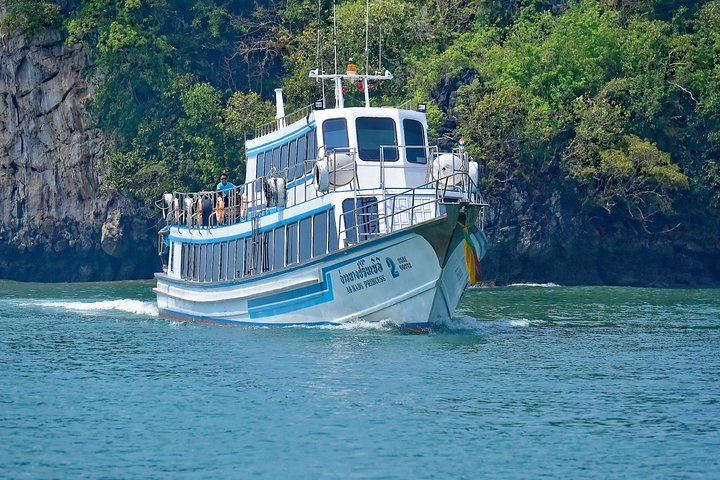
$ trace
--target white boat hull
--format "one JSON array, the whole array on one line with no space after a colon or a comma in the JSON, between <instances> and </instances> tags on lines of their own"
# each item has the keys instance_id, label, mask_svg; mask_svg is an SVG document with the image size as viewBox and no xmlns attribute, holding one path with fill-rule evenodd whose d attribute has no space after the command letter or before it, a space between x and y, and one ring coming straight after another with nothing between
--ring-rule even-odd
<instances>
[{"instance_id":1,"label":"white boat hull","mask_svg":"<svg viewBox=\"0 0 720 480\"><path fill-rule=\"evenodd\" d=\"M375 322L389 321L404 329L425 331L431 323L447 321L452 315L468 285L462 229L457 223L460 207L451 206L447 216L322 256L305 264L252 278L236 281L208 283L189 282L158 274L156 293L160 315L168 319L223 324L257 326L330 325L360 320ZM477 253L481 257L484 252L485 241L483 236L480 240L483 251Z\"/></svg>"}]
</instances>

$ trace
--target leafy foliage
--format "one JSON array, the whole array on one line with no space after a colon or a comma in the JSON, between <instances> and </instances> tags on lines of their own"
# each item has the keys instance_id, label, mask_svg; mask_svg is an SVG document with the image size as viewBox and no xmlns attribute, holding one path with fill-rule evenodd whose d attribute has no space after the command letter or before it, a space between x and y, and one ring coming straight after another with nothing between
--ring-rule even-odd
<instances>
[{"instance_id":1,"label":"leafy foliage","mask_svg":"<svg viewBox=\"0 0 720 480\"><path fill-rule=\"evenodd\" d=\"M7 0L6 5L7 9L7 13L0 23L0 31L4 34L9 34L15 32L19 32L26 35L33 36L49 28L58 24L62 19L60 5L52 1L22 0Z\"/></svg>"},{"instance_id":2,"label":"leafy foliage","mask_svg":"<svg viewBox=\"0 0 720 480\"><path fill-rule=\"evenodd\" d=\"M468 151L486 164L488 187L499 193L516 181L551 184L544 187L577 194L588 216L606 212L624 214L648 227L681 212L710 206L710 219L720 215L720 0L689 1L649 0L371 0L337 0L335 10L330 0L261 0L254 3L223 0L81 0L68 11L66 43L84 42L93 50L99 91L92 107L98 122L114 142L110 158L115 185L138 195L154 199L162 189L210 188L220 170L229 170L237 182L242 180L245 133L272 117L272 90L282 84L289 107L302 107L323 96L332 104L332 87L308 81L309 69L335 70L333 13L337 24L337 69L342 71L351 56L361 71L391 70L396 80L378 85L371 95L373 104L399 104L405 100L430 101L428 115L433 133L466 138ZM37 15L18 24L34 30L61 18L53 8L32 10ZM9 19L19 19L33 1L9 0ZM366 52L366 15L370 25Z\"/></svg>"}]
</instances>

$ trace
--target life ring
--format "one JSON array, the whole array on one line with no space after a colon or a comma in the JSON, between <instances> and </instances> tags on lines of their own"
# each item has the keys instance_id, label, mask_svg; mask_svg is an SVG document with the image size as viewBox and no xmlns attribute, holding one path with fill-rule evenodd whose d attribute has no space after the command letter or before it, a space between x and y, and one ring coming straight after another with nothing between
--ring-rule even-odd
<instances>
[{"instance_id":1,"label":"life ring","mask_svg":"<svg viewBox=\"0 0 720 480\"><path fill-rule=\"evenodd\" d=\"M314 163L313 170L313 184L315 188L318 193L326 193L329 188L329 170L327 162L323 159L319 159Z\"/></svg>"},{"instance_id":2,"label":"life ring","mask_svg":"<svg viewBox=\"0 0 720 480\"><path fill-rule=\"evenodd\" d=\"M216 201L215 214L216 219L219 224L224 223L225 217L225 206L223 196L222 194L218 194Z\"/></svg>"},{"instance_id":3,"label":"life ring","mask_svg":"<svg viewBox=\"0 0 720 480\"><path fill-rule=\"evenodd\" d=\"M240 206L240 217L243 221L246 218L248 213L247 204L248 203L247 196L243 194L243 195L239 197Z\"/></svg>"}]
</instances>

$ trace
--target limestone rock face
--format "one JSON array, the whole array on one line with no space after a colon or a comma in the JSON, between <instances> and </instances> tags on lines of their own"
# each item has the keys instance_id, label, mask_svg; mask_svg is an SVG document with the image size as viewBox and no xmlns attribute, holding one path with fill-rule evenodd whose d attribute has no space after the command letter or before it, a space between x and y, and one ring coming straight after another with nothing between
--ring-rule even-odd
<instances>
[{"instance_id":1,"label":"limestone rock face","mask_svg":"<svg viewBox=\"0 0 720 480\"><path fill-rule=\"evenodd\" d=\"M102 132L90 123L84 104L96 91L83 74L90 61L84 49L66 47L59 33L49 32L29 40L21 35L0 39L0 278L43 281L75 281L149 277L156 266L152 226L137 220L138 208L110 191L103 183L106 172L103 167L104 141ZM130 251L134 252L130 258L121 255Z\"/></svg>"}]
</instances>

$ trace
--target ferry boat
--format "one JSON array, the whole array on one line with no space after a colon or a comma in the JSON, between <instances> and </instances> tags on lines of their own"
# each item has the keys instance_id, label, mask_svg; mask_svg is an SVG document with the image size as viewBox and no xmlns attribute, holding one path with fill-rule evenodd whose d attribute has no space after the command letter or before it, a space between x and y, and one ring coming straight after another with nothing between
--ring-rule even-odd
<instances>
[{"instance_id":1,"label":"ferry boat","mask_svg":"<svg viewBox=\"0 0 720 480\"><path fill-rule=\"evenodd\" d=\"M426 331L432 324L449 322L466 288L477 281L479 262L488 248L483 229L485 203L479 189L479 167L460 146L445 153L428 144L428 127L424 108L371 107L369 91L374 82L393 78L389 71L359 74L352 64L344 74L311 71L309 77L334 84L335 108L326 108L322 101L285 116L282 89L276 89L276 120L256 129L255 137L246 141L246 183L229 190L164 194L162 204L167 225L157 244L168 249L165 268L155 275L159 316L172 320L254 326L336 325L354 321L385 322L410 331ZM364 106L345 107L344 85L362 85Z\"/></svg>"}]
</instances>

